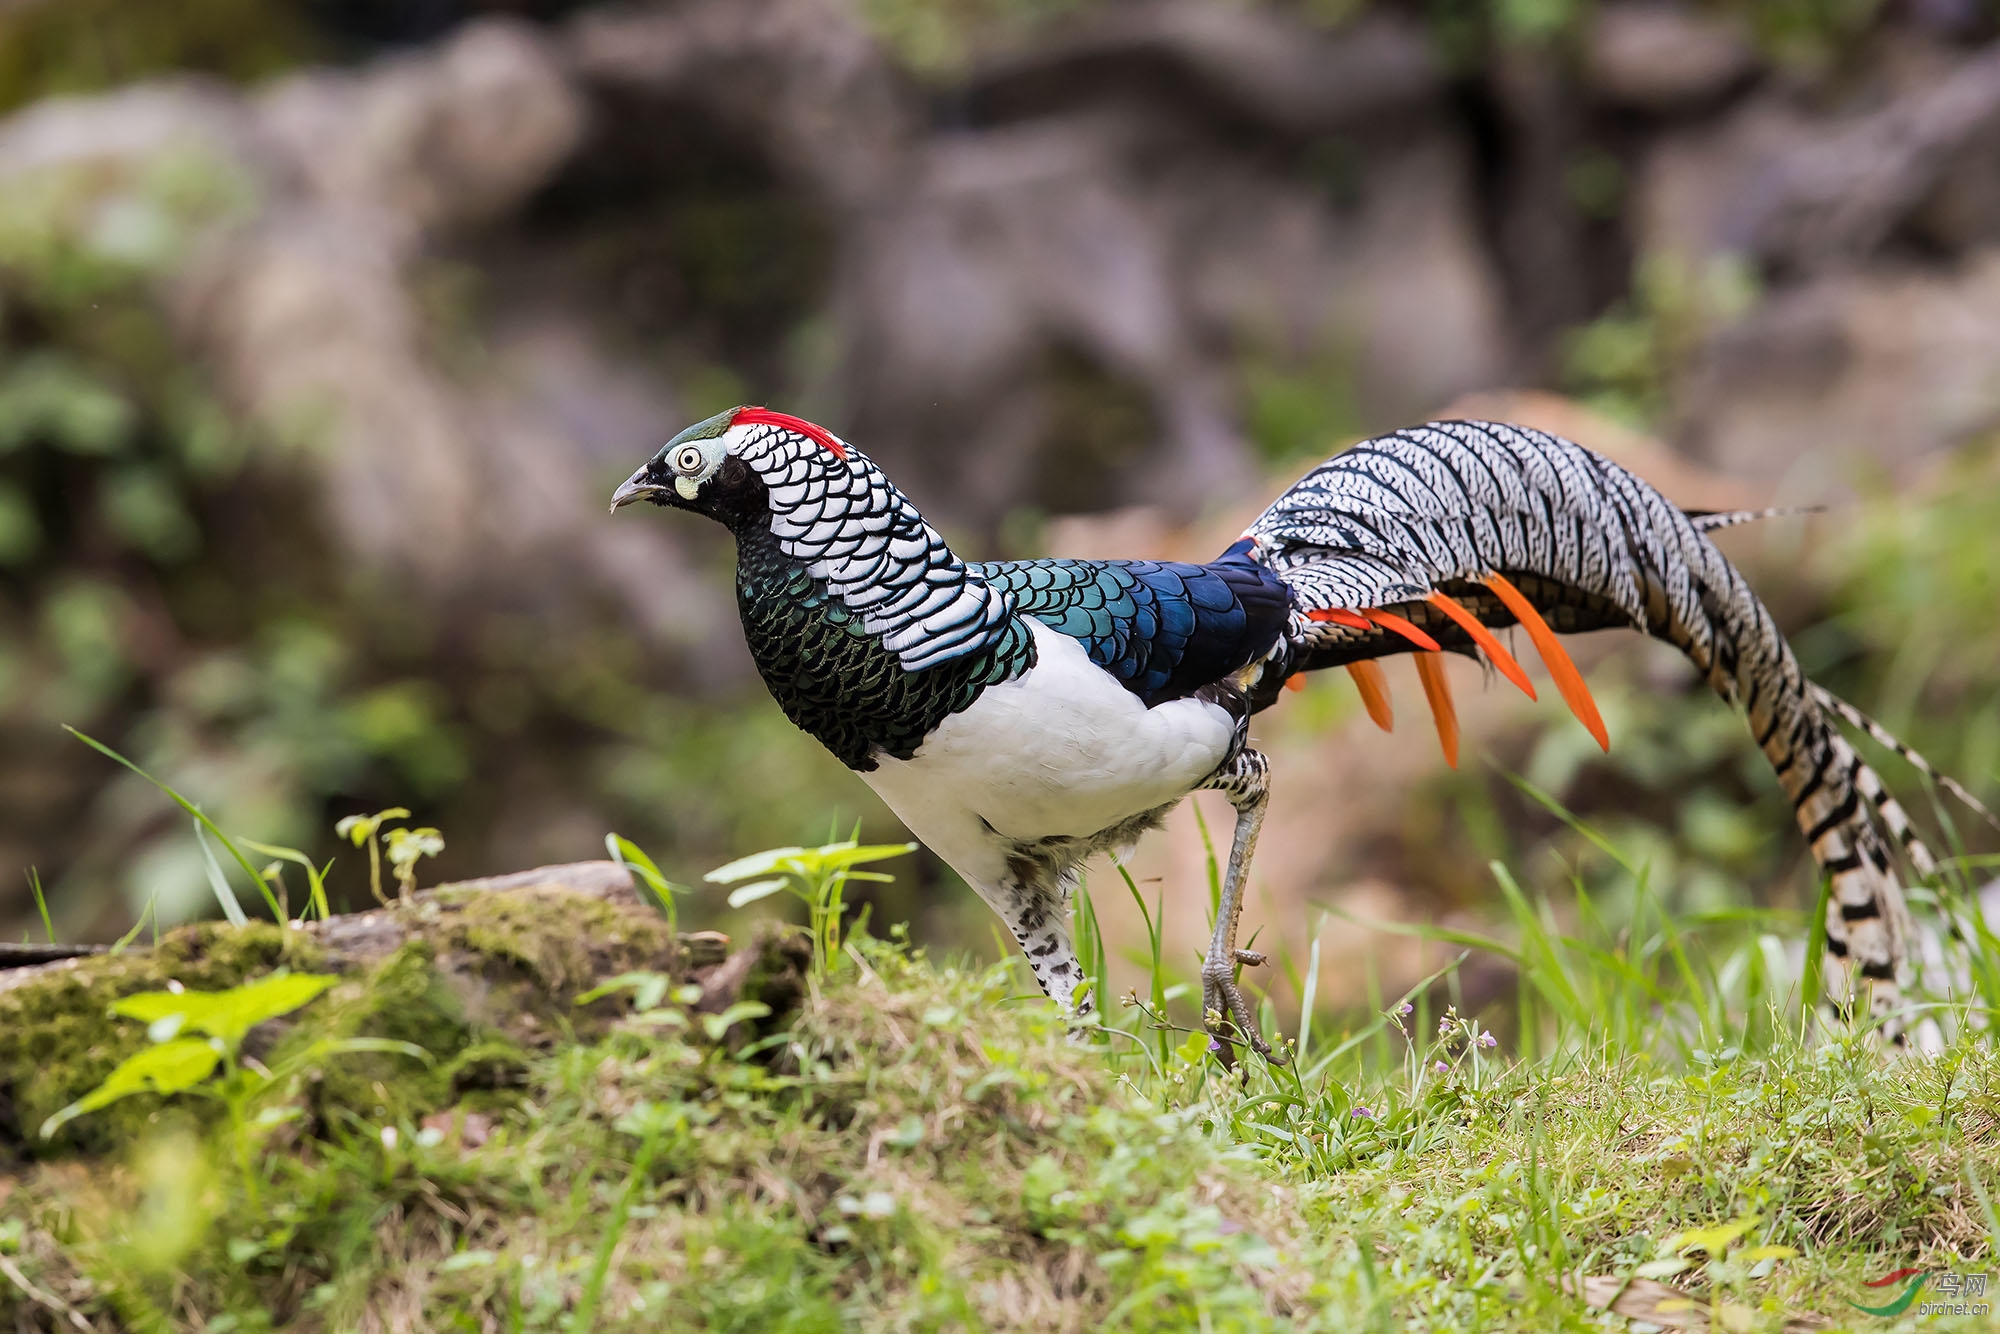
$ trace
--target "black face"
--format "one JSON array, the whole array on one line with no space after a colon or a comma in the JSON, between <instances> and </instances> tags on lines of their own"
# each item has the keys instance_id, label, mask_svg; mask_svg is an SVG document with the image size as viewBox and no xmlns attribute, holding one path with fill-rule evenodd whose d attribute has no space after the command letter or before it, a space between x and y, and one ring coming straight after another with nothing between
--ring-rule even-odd
<instances>
[{"instance_id":1,"label":"black face","mask_svg":"<svg viewBox=\"0 0 2000 1334\"><path fill-rule=\"evenodd\" d=\"M751 520L766 525L769 520L768 488L761 477L740 457L731 454L701 486L694 500L684 506L707 515L734 529Z\"/></svg>"},{"instance_id":2,"label":"black face","mask_svg":"<svg viewBox=\"0 0 2000 1334\"><path fill-rule=\"evenodd\" d=\"M675 489L673 474L660 458L656 457L643 466L638 475L649 489L644 494L642 498L660 507L685 507Z\"/></svg>"},{"instance_id":3,"label":"black face","mask_svg":"<svg viewBox=\"0 0 2000 1334\"><path fill-rule=\"evenodd\" d=\"M711 475L700 481L693 497L686 496L679 487L687 475L675 468L668 450L663 450L630 478L613 496L613 510L644 499L658 506L683 509L702 514L735 529L752 520L762 522L768 520L768 489L760 476L739 456L727 455Z\"/></svg>"}]
</instances>

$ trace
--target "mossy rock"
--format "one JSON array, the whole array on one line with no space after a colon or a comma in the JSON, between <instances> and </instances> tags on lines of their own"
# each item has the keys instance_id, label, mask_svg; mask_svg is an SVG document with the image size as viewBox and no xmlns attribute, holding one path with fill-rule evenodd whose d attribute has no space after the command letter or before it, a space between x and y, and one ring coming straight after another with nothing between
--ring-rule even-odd
<instances>
[{"instance_id":1,"label":"mossy rock","mask_svg":"<svg viewBox=\"0 0 2000 1334\"><path fill-rule=\"evenodd\" d=\"M280 967L314 971L324 966L324 955L310 934L262 922L239 928L206 922L167 933L153 950L89 957L0 975L0 1163L36 1149L42 1120L98 1085L111 1070L147 1042L144 1026L111 1015L109 1006L120 997L165 987L170 981L199 990L223 989ZM56 1140L67 1148L95 1154L127 1141L158 1108L156 1099L136 1099L70 1125Z\"/></svg>"},{"instance_id":2,"label":"mossy rock","mask_svg":"<svg viewBox=\"0 0 2000 1334\"><path fill-rule=\"evenodd\" d=\"M70 1122L47 1144L38 1135L43 1120L89 1091L148 1041L143 1026L109 1013L118 998L173 986L218 991L284 968L341 974L343 981L304 1010L251 1032L245 1054L275 1065L314 1042L359 1037L396 1040L429 1052L430 1064L397 1054L348 1054L316 1065L301 1097L315 1125L341 1113L412 1119L455 1103L503 1100L526 1066L527 1054L566 1037L595 1037L627 1008L619 998L577 1008L575 997L610 976L642 969L711 985L703 1009L749 996L785 1013L803 996L800 950L781 936L761 939L737 958L726 958L726 939L711 933L680 936L636 897L624 868L603 862L574 864L440 887L383 909L301 926L200 924L171 931L151 950L104 954L0 973L0 1167L10 1160L56 1154L103 1155L130 1144L162 1115L163 1099L136 1096ZM201 1120L209 1110L200 1100L180 1099L175 1111Z\"/></svg>"}]
</instances>

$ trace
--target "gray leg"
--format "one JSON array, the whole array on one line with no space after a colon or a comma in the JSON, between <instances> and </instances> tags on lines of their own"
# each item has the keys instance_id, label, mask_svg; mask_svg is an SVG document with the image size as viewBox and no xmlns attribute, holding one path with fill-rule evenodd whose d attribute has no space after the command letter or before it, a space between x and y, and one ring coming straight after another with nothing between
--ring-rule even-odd
<instances>
[{"instance_id":1,"label":"gray leg","mask_svg":"<svg viewBox=\"0 0 2000 1334\"><path fill-rule=\"evenodd\" d=\"M1273 1064L1285 1061L1263 1037L1253 1012L1235 979L1236 964L1256 965L1265 962L1264 955L1235 948L1245 880L1268 801L1268 760L1259 752L1246 747L1202 786L1225 792L1236 812L1234 836L1222 887L1214 934L1203 964L1204 1016L1214 1049L1227 1065L1234 1060L1230 1029Z\"/></svg>"}]
</instances>

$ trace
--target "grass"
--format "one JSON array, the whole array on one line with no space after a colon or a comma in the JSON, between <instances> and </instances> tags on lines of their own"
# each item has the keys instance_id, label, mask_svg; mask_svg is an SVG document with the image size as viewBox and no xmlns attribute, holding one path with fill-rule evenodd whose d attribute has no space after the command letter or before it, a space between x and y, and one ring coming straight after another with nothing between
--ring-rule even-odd
<instances>
[{"instance_id":1,"label":"grass","mask_svg":"<svg viewBox=\"0 0 2000 1334\"><path fill-rule=\"evenodd\" d=\"M1725 1329L1987 1327L1978 1317L1865 1317L1847 1303L1883 1300L1863 1283L1904 1267L1989 1273L2000 1228L2000 1059L1983 1035L1977 994L1943 1001L1945 1051L1925 1058L1887 1056L1863 1035L1821 1031L1783 944L1798 925L1751 912L1675 918L1634 868L1621 903L1532 901L1495 866L1514 924L1508 939L1453 938L1521 964L1519 997L1483 1016L1455 1005L1456 964L1374 1013L1333 1028L1310 1008L1317 963L1308 957L1302 1013L1265 1019L1294 1042L1294 1064L1224 1071L1182 1024L1186 985L1152 939L1144 949L1147 994L1110 997L1108 962L1086 894L1079 934L1112 1020L1093 1043L1072 1042L1017 968L934 962L904 942L852 934L801 1010L761 1041L730 1049L724 1020L692 1022L668 985L629 987L639 1000L607 1033L559 1035L477 1105L337 1110L306 1133L279 1113L246 1153L161 1100L150 1130L96 1163L55 1155L0 1178L0 1311L33 1328L75 1327L64 1310L101 1328L296 1329L1603 1329L1586 1295L1672 1324L1701 1314Z\"/></svg>"},{"instance_id":2,"label":"grass","mask_svg":"<svg viewBox=\"0 0 2000 1334\"><path fill-rule=\"evenodd\" d=\"M480 898L445 947L408 946L359 978L312 980L273 1042L231 1040L206 1099L137 1092L117 1075L50 1120L63 1134L46 1142L1 1123L0 1317L27 1329L1119 1329L1544 1330L1632 1327L1986 1329L1985 1315L1864 1314L1890 1298L1867 1284L1901 1269L1991 1275L2000 1234L2000 1056L1987 1036L1998 953L1959 876L1916 896L1929 921L1952 919L1926 974L1939 1052L1909 1057L1820 1019L1816 951L1796 914L1678 911L1614 841L1523 784L1608 863L1558 896L1530 895L1498 861L1490 867L1510 920L1503 934L1421 929L1458 956L1405 994L1337 1023L1317 1012L1318 947L1307 951L1295 1015L1262 1014L1293 1060L1225 1070L1193 1023L1188 968L1163 955L1158 926L1169 905L1123 878L1149 932L1135 956L1145 986L1113 996L1112 961L1088 890L1078 900L1078 942L1105 1020L1078 1042L1012 962L982 969L836 923L840 885L898 847L783 848L712 872L741 898L790 888L815 921L811 993L789 1016L750 1001L704 1015L681 978L531 960L589 953L549 938L585 915ZM311 948L289 927L216 925L168 935L154 963L123 957L62 1027L91 1051L40 1056L109 1070L119 1014L152 1023L151 1040L120 1071L197 1042L161 1016L279 987L272 963ZM556 1022L503 1031L439 1001L431 959L482 950ZM1517 993L1475 1014L1460 991L1460 963L1476 950L1513 965ZM274 872L251 865L237 844L304 865L320 912L322 876L302 857L212 833L282 913ZM647 881L654 910L678 893L637 847L613 838L613 851ZM38 1014L15 993L12 1041L34 1049ZM402 1064L351 1065L393 1048ZM164 989L248 982L233 993Z\"/></svg>"}]
</instances>

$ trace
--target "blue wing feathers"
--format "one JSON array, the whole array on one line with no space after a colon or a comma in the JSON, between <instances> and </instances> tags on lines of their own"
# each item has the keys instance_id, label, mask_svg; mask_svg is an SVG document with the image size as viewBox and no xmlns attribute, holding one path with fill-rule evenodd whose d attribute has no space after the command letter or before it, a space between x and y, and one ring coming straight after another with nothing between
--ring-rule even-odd
<instances>
[{"instance_id":1,"label":"blue wing feathers","mask_svg":"<svg viewBox=\"0 0 2000 1334\"><path fill-rule=\"evenodd\" d=\"M1181 562L1055 560L987 563L970 567L975 575L1010 593L1017 611L1081 642L1090 658L1150 706L1181 697L1221 679L1270 650L1289 617L1290 591L1272 572L1248 558L1247 544L1241 544L1207 566Z\"/></svg>"}]
</instances>

